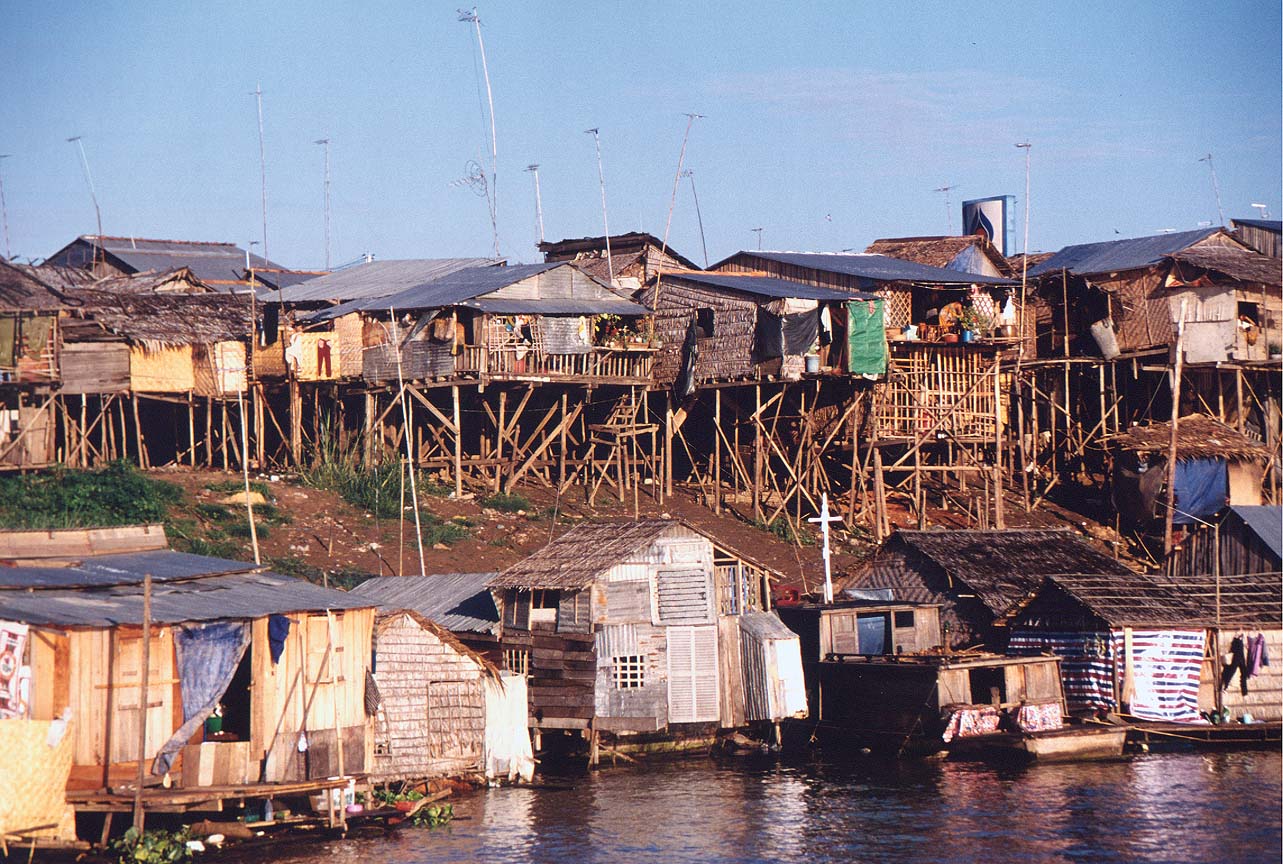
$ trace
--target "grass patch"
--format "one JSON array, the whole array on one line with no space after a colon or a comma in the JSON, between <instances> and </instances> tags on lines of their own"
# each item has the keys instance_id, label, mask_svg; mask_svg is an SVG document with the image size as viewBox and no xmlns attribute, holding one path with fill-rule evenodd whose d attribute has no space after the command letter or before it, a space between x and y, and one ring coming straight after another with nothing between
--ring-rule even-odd
<instances>
[{"instance_id":1,"label":"grass patch","mask_svg":"<svg viewBox=\"0 0 1283 864\"><path fill-rule=\"evenodd\" d=\"M147 477L126 462L117 461L97 470L88 471L58 467L41 473L0 477L0 527L15 529L45 529L118 526L132 524L162 522L171 506L183 502L183 489L176 484Z\"/></svg>"},{"instance_id":2,"label":"grass patch","mask_svg":"<svg viewBox=\"0 0 1283 864\"><path fill-rule=\"evenodd\" d=\"M450 546L463 541L471 537L471 532L468 526L454 520L445 520L431 513L421 514L422 536L425 545L432 546L439 544Z\"/></svg>"},{"instance_id":3,"label":"grass patch","mask_svg":"<svg viewBox=\"0 0 1283 864\"><path fill-rule=\"evenodd\" d=\"M515 513L522 511L530 512L533 508L532 503L526 498L518 494L495 494L482 498L479 502L481 506L504 512Z\"/></svg>"},{"instance_id":4,"label":"grass patch","mask_svg":"<svg viewBox=\"0 0 1283 864\"><path fill-rule=\"evenodd\" d=\"M209 491L222 494L230 495L234 494L243 495L245 486L243 480L229 480L207 484L205 488ZM250 490L259 493L266 501L273 501L275 497L268 483L261 481L250 481Z\"/></svg>"},{"instance_id":5,"label":"grass patch","mask_svg":"<svg viewBox=\"0 0 1283 864\"><path fill-rule=\"evenodd\" d=\"M229 523L225 530L228 536L240 538L249 539L251 535L249 523L247 519L245 521ZM267 539L270 535L270 525L261 523L256 525L256 530L257 538L261 541Z\"/></svg>"},{"instance_id":6,"label":"grass patch","mask_svg":"<svg viewBox=\"0 0 1283 864\"><path fill-rule=\"evenodd\" d=\"M174 542L174 548L194 554L218 558L231 559L237 558L241 551L241 545L232 541L194 537L190 538L179 538L179 542ZM183 546L187 548L179 548Z\"/></svg>"},{"instance_id":7,"label":"grass patch","mask_svg":"<svg viewBox=\"0 0 1283 864\"><path fill-rule=\"evenodd\" d=\"M394 462L371 467L362 466L356 442L343 449L328 424L322 424L312 464L299 473L304 484L317 489L334 492L350 504L380 517L389 518L399 515L401 506L401 465Z\"/></svg>"},{"instance_id":8,"label":"grass patch","mask_svg":"<svg viewBox=\"0 0 1283 864\"><path fill-rule=\"evenodd\" d=\"M769 523L759 520L754 522L755 527L765 531L786 542L806 546L813 546L816 542L814 537L808 534L797 534L787 519L778 518Z\"/></svg>"}]
</instances>

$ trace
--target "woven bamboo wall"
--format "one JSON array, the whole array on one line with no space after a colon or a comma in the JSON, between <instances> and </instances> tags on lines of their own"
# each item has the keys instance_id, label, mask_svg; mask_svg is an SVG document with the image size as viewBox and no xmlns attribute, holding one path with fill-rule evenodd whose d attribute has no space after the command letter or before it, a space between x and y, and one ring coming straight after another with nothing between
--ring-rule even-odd
<instances>
[{"instance_id":1,"label":"woven bamboo wall","mask_svg":"<svg viewBox=\"0 0 1283 864\"><path fill-rule=\"evenodd\" d=\"M130 352L130 369L131 389L136 392L173 393L185 393L195 389L193 345L181 345L151 349L141 346L132 346Z\"/></svg>"},{"instance_id":2,"label":"woven bamboo wall","mask_svg":"<svg viewBox=\"0 0 1283 864\"><path fill-rule=\"evenodd\" d=\"M654 378L658 383L669 384L675 380L682 361L682 347L688 323L700 308L712 308L714 317L714 333L712 337L698 340L699 354L694 375L698 381L751 377L756 371L753 353L757 316L757 303L745 296L690 285L665 278L659 297L660 308L655 317L655 333L663 344L655 357Z\"/></svg>"},{"instance_id":3,"label":"woven bamboo wall","mask_svg":"<svg viewBox=\"0 0 1283 864\"><path fill-rule=\"evenodd\" d=\"M230 395L247 390L246 348L242 342L225 341L207 345L195 346L193 352L195 391L198 395L209 396Z\"/></svg>"},{"instance_id":4,"label":"woven bamboo wall","mask_svg":"<svg viewBox=\"0 0 1283 864\"><path fill-rule=\"evenodd\" d=\"M75 746L74 721L54 747L48 746L51 721L10 719L0 721L0 790L0 829L9 836L38 837L70 841L76 838L74 810L66 804L65 792Z\"/></svg>"},{"instance_id":5,"label":"woven bamboo wall","mask_svg":"<svg viewBox=\"0 0 1283 864\"><path fill-rule=\"evenodd\" d=\"M380 621L376 638L377 664L375 675L383 702L383 714L376 725L373 770L379 776L426 777L482 769L485 733L485 700L482 686L483 668L474 658L462 653L419 624L411 615L394 612L388 620Z\"/></svg>"},{"instance_id":6,"label":"woven bamboo wall","mask_svg":"<svg viewBox=\"0 0 1283 864\"><path fill-rule=\"evenodd\" d=\"M1248 679L1248 692L1246 696L1242 695L1237 673L1227 689L1222 692L1222 703L1236 720L1246 711L1259 721L1283 721L1283 630L1248 627L1240 630L1221 630L1219 643L1221 652L1228 652L1234 636L1254 637L1259 634L1264 636L1270 665L1261 667L1259 674ZM1200 709L1207 710L1214 706L1200 704ZM1221 673L1218 662L1215 678ZM1204 677L1209 677L1205 670Z\"/></svg>"},{"instance_id":7,"label":"woven bamboo wall","mask_svg":"<svg viewBox=\"0 0 1283 864\"><path fill-rule=\"evenodd\" d=\"M337 342L340 367L344 378L358 378L362 376L363 362L363 335L364 327L361 315L356 312L334 319L334 336Z\"/></svg>"}]
</instances>

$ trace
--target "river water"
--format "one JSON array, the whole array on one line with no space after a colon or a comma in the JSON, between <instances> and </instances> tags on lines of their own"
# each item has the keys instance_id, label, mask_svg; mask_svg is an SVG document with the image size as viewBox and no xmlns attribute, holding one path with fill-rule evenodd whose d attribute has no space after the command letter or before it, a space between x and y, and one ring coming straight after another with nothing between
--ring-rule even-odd
<instances>
[{"instance_id":1,"label":"river water","mask_svg":"<svg viewBox=\"0 0 1283 864\"><path fill-rule=\"evenodd\" d=\"M771 861L966 862L1046 861L1121 862L1280 862L1281 762L1278 752L1150 754L1112 763L998 768L976 763L893 763L859 757L799 762L689 759L578 776L544 778L544 788L495 788L456 801L454 824L434 830L407 828L379 836L274 848L266 859L307 864L323 862L487 862L564 862L570 864L641 862L767 862Z\"/></svg>"}]
</instances>

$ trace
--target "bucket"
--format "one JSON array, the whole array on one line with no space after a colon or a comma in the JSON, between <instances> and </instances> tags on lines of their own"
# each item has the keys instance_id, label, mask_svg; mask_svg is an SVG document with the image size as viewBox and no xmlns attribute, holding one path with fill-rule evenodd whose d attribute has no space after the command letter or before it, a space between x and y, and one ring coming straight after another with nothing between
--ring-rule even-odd
<instances>
[{"instance_id":1,"label":"bucket","mask_svg":"<svg viewBox=\"0 0 1283 864\"><path fill-rule=\"evenodd\" d=\"M961 342L966 343L970 343L974 341L974 335L973 331L967 330L963 330L961 334Z\"/></svg>"},{"instance_id":2,"label":"bucket","mask_svg":"<svg viewBox=\"0 0 1283 864\"><path fill-rule=\"evenodd\" d=\"M805 355L805 372L808 374L817 374L820 369L820 364L818 355L813 354Z\"/></svg>"},{"instance_id":3,"label":"bucket","mask_svg":"<svg viewBox=\"0 0 1283 864\"><path fill-rule=\"evenodd\" d=\"M1090 324L1090 332L1104 359L1109 360L1115 359L1120 353L1116 336L1111 318L1107 317Z\"/></svg>"},{"instance_id":4,"label":"bucket","mask_svg":"<svg viewBox=\"0 0 1283 864\"><path fill-rule=\"evenodd\" d=\"M207 734L219 734L222 730L223 718L220 716L208 716L205 721L205 730Z\"/></svg>"}]
</instances>

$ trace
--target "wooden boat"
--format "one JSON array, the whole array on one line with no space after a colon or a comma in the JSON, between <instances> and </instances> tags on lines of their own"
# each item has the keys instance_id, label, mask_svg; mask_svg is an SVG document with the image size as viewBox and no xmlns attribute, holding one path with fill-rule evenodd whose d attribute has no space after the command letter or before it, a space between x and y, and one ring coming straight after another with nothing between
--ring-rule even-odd
<instances>
[{"instance_id":1,"label":"wooden boat","mask_svg":"<svg viewBox=\"0 0 1283 864\"><path fill-rule=\"evenodd\" d=\"M1129 729L1125 726L1072 724L1058 729L1033 732L1000 733L959 740L957 745L949 748L950 756L974 755L980 758L1006 758L1020 761L1055 762L1102 760L1122 757Z\"/></svg>"}]
</instances>

